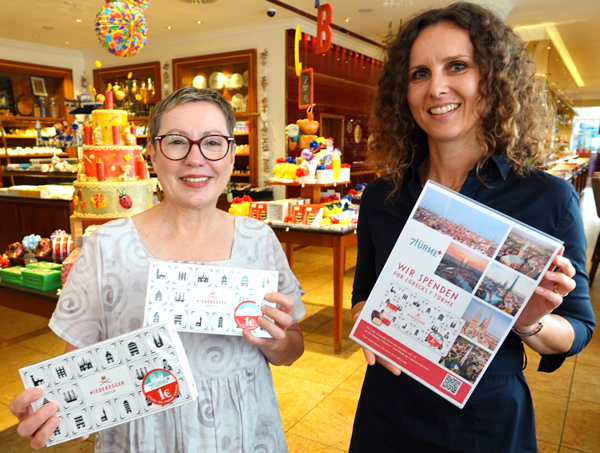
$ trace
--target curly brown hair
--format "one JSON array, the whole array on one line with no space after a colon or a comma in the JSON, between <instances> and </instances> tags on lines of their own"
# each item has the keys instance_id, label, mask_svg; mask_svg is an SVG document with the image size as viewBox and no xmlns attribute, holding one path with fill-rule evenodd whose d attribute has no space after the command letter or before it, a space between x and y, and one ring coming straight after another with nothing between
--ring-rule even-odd
<instances>
[{"instance_id":1,"label":"curly brown hair","mask_svg":"<svg viewBox=\"0 0 600 453\"><path fill-rule=\"evenodd\" d=\"M478 172L485 160L493 155L502 154L506 155L518 175L525 176L530 168L529 163L540 156L550 117L545 86L536 75L536 65L524 42L496 15L486 8L466 2L458 2L444 8L430 9L411 18L402 28L387 50L387 58L378 83L378 89L370 124L373 134L367 157L367 163L382 172L392 183L394 192L400 187L405 171L417 155L427 149L427 136L412 117L407 99L409 79L408 71L411 48L419 33L426 27L446 22L452 23L469 32L474 49L475 60L481 74L479 89L481 96L481 119L477 132L479 141L483 144L485 158L480 161L477 168Z\"/></svg>"}]
</instances>

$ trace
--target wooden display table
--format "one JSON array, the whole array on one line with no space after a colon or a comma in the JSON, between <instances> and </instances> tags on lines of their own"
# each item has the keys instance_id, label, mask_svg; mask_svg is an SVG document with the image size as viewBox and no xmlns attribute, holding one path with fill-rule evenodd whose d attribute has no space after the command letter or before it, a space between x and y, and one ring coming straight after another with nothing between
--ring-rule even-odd
<instances>
[{"instance_id":1,"label":"wooden display table","mask_svg":"<svg viewBox=\"0 0 600 453\"><path fill-rule=\"evenodd\" d=\"M46 291L42 291L12 284L0 282L0 305L6 307L28 313L48 318L50 318L55 309L58 300L57 289Z\"/></svg>"},{"instance_id":2,"label":"wooden display table","mask_svg":"<svg viewBox=\"0 0 600 453\"><path fill-rule=\"evenodd\" d=\"M333 256L334 260L333 271L334 293L334 353L341 353L342 341L342 327L343 319L342 315L343 301L343 280L345 269L345 252L347 247L357 242L357 237L354 230L342 232L330 231L314 231L307 229L294 229L287 226L271 225L279 241L286 244L285 250L290 267L293 269L293 245L296 244L300 245L326 247L333 248Z\"/></svg>"},{"instance_id":3,"label":"wooden display table","mask_svg":"<svg viewBox=\"0 0 600 453\"><path fill-rule=\"evenodd\" d=\"M273 185L280 185L292 187L300 187L301 197L310 199L312 204L317 204L320 202L321 194L321 189L328 187L336 187L338 186L343 187L350 183L350 181L346 181L330 183L326 184L321 184L313 183L315 184L301 183L286 183L282 182L268 181L268 184Z\"/></svg>"},{"instance_id":4,"label":"wooden display table","mask_svg":"<svg viewBox=\"0 0 600 453\"><path fill-rule=\"evenodd\" d=\"M86 228L91 225L101 225L110 221L118 219L118 217L108 218L90 218L78 217L73 214L70 217L70 229L74 247L81 247L82 245L77 243L77 238L82 237L84 233Z\"/></svg>"}]
</instances>

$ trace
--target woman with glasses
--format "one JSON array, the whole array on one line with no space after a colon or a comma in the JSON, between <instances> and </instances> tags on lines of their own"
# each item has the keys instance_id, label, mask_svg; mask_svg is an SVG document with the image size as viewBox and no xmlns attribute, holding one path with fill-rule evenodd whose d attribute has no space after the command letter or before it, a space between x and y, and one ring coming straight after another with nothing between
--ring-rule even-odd
<instances>
[{"instance_id":1,"label":"woman with glasses","mask_svg":"<svg viewBox=\"0 0 600 453\"><path fill-rule=\"evenodd\" d=\"M246 451L283 452L287 450L269 365L290 365L303 354L303 337L297 322L305 313L301 298L303 291L290 269L281 246L270 228L254 219L233 216L216 208L217 201L227 184L233 169L235 143L233 137L235 118L230 104L216 91L185 87L168 96L155 107L150 118L148 151L165 196L160 204L137 215L103 225L87 240L73 268L49 326L68 343L67 351L126 333L142 326L149 259L180 260L220 266L280 271L278 292L267 294L266 299L278 307L265 307L257 323L271 334L272 339L254 337L248 330L241 336L225 336L180 332L199 393L196 401L97 433L96 452L189 452ZM38 448L44 445L57 425L56 404L49 403L33 414L29 404L40 397L40 389L29 389L15 398L9 407L20 420L18 432L23 437L33 436L31 447Z\"/></svg>"},{"instance_id":2,"label":"woman with glasses","mask_svg":"<svg viewBox=\"0 0 600 453\"><path fill-rule=\"evenodd\" d=\"M537 452L536 435L532 398L522 371L525 365L524 344L541 356L539 371L551 372L559 368L566 358L580 352L590 340L594 327L594 317L587 288L585 238L576 191L569 182L554 177L529 165L540 155L551 128L545 129L549 114L545 107L544 87L535 76L536 68L524 42L492 12L477 4L463 2L428 10L406 21L388 49L388 57L381 74L371 124L374 136L369 149L370 162L385 172L385 176L370 182L363 193L358 228L358 253L352 300L355 319L362 309L427 180L432 180L562 240L564 247L542 279L463 409L455 406L382 359L365 349L368 366L355 418L350 452L502 452ZM456 357L440 358L456 362ZM493 316L504 316L498 309Z\"/></svg>"}]
</instances>

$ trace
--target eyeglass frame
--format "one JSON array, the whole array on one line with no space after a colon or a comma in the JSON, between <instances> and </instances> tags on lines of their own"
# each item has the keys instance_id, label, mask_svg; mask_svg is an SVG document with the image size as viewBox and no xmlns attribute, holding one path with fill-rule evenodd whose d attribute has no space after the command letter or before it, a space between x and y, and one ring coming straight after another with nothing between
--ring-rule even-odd
<instances>
[{"instance_id":1,"label":"eyeglass frame","mask_svg":"<svg viewBox=\"0 0 600 453\"><path fill-rule=\"evenodd\" d=\"M174 161L178 161L183 160L187 158L192 149L193 145L198 145L199 150L202 156L206 159L210 161L215 162L224 159L227 155L231 147L231 144L235 144L235 138L233 137L217 134L210 134L200 138L199 140L192 140L186 136L182 134L167 134L163 135L154 137L154 140L158 141L160 151L163 156L169 160ZM162 149L162 140L169 136L179 136L185 138L189 143L189 148L187 153L183 157L176 159L171 158L166 155ZM203 152L201 146L201 142L208 137L214 137L212 136L221 137L227 140L228 144L226 153L221 157L217 159L213 159L206 156Z\"/></svg>"}]
</instances>

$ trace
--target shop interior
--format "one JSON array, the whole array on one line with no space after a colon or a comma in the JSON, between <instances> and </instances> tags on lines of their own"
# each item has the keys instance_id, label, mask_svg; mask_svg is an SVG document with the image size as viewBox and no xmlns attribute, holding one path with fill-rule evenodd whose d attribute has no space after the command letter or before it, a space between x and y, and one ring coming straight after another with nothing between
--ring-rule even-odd
<instances>
[{"instance_id":1,"label":"shop interior","mask_svg":"<svg viewBox=\"0 0 600 453\"><path fill-rule=\"evenodd\" d=\"M152 195L140 211L160 202L163 194L147 154L148 123L152 110L161 99L183 86L212 87L229 99L235 112L235 162L229 183L217 206L233 214L254 217L271 225L304 292L305 317L299 322L305 340L305 354L291 367L271 367L289 452L347 452L366 365L361 347L349 338L352 329L351 300L357 250L355 233L363 187L378 175L364 164L370 139L369 116L386 45L405 18L437 2L413 0L384 1L332 0L331 46L324 51L317 39L317 12L313 0L169 0L144 2L144 27L130 47L118 51L96 25L105 0L65 1L49 9L47 0L25 0L4 6L5 25L0 30L0 262L6 269L33 261L72 265L76 255L67 259L100 224L132 214L125 195L85 201L85 182L144 180ZM581 0L576 8L566 8L563 2L528 0L493 0L489 1L528 43L557 115L544 144L545 156L533 165L572 183L579 195L586 236L591 299L597 316L600 279L593 279L600 258L595 250L600 231L600 38L597 29L600 5L596 0ZM3 272L0 281L0 356L5 378L0 384L0 452L28 452L28 441L16 435L17 421L7 406L23 388L18 369L62 354L66 344L47 327L61 289L60 271L53 278L27 286ZM539 452L600 452L600 381L600 341L596 335L586 349L550 375L536 371L540 356L529 349L526 373L535 406ZM83 147L103 143L103 126L110 134L111 146L131 145L133 158L124 151L117 166L91 160ZM57 444L51 451L93 452L93 435L86 442ZM99 108L127 111L125 118L105 122L91 112Z\"/></svg>"}]
</instances>

